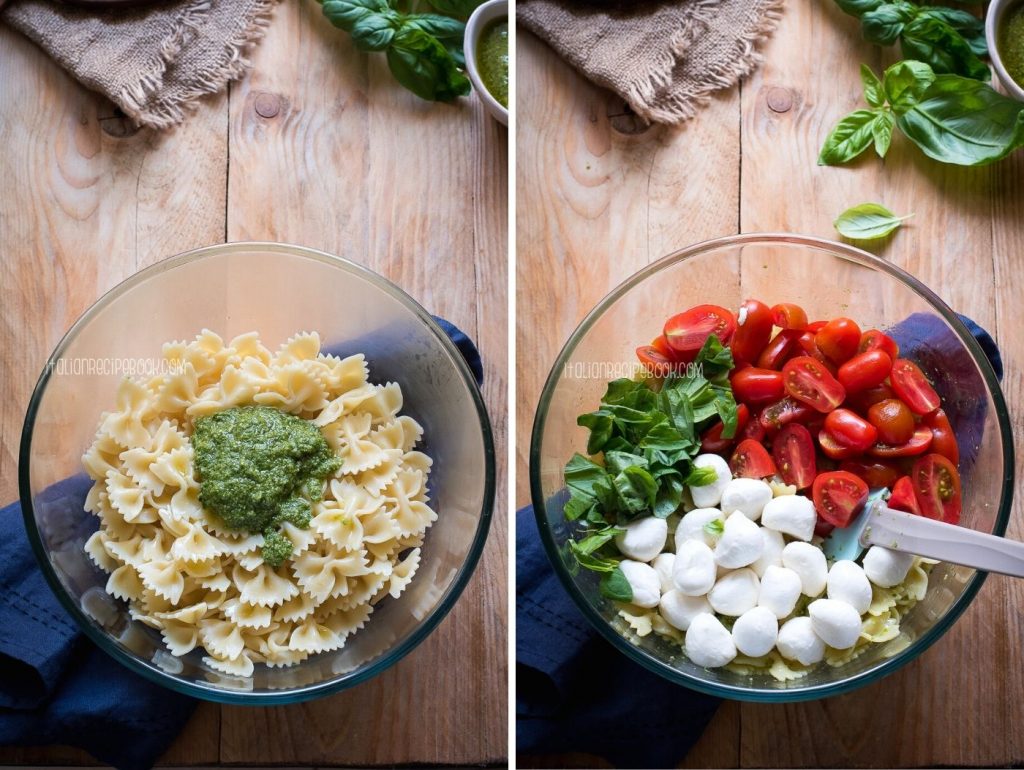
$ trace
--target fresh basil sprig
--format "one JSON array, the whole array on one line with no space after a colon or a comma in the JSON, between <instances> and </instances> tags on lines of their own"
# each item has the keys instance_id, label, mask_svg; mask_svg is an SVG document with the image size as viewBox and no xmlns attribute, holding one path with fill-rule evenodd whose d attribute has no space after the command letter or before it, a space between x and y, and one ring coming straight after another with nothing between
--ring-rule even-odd
<instances>
[{"instance_id":1,"label":"fresh basil sprig","mask_svg":"<svg viewBox=\"0 0 1024 770\"><path fill-rule=\"evenodd\" d=\"M846 238L857 240L870 240L885 237L900 227L902 223L914 215L898 216L880 204L874 203L863 203L845 210L835 221L834 225L837 231Z\"/></svg>"}]
</instances>

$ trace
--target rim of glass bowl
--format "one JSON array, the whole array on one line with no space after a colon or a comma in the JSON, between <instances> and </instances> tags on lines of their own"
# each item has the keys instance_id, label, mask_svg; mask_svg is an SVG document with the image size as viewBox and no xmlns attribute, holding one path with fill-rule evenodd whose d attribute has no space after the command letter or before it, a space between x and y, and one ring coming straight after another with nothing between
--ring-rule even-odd
<instances>
[{"instance_id":1,"label":"rim of glass bowl","mask_svg":"<svg viewBox=\"0 0 1024 770\"><path fill-rule=\"evenodd\" d=\"M301 702L317 698L355 686L386 670L403 658L428 636L447 615L463 591L479 560L491 522L495 495L495 456L491 424L476 380L460 352L427 311L407 293L389 280L369 269L347 259L306 247L288 244L252 241L218 244L189 251L161 261L134 274L105 293L75 322L50 355L31 396L22 434L19 455L19 490L25 524L35 556L50 587L65 608L92 641L126 667L165 687L204 700L223 703L263 705ZM454 581L433 611L403 642L389 649L369 664L325 682L283 691L249 692L223 690L200 683L181 680L125 652L94 624L67 593L53 569L35 524L30 484L31 439L36 413L53 364L60 358L70 343L98 311L135 286L159 274L207 257L254 250L274 252L285 256L312 259L359 275L401 302L440 340L467 386L477 412L485 447L485 484L481 514L470 550Z\"/></svg>"},{"instance_id":2,"label":"rim of glass bowl","mask_svg":"<svg viewBox=\"0 0 1024 770\"><path fill-rule=\"evenodd\" d=\"M988 573L977 571L942 619L918 638L915 643L868 671L833 683L777 690L712 683L665 664L630 643L607 623L578 588L563 563L544 516L545 502L539 471L542 434L553 392L565 363L587 331L608 308L639 283L668 266L719 248L759 244L791 244L827 250L842 258L880 270L916 291L951 326L974 359L991 394L1003 446L1003 482L1001 502L993 532L999 536L1005 533L1012 502L1014 474L1014 448L1008 412L1000 385L986 356L977 342L953 311L933 292L910 274L871 254L846 244L813 237L776 233L756 233L722 237L700 243L669 254L634 274L603 298L574 331L560 352L544 386L532 431L530 455L531 496L539 531L547 555L563 585L589 622L618 650L647 669L673 682L701 692L730 699L760 702L791 702L816 699L844 693L878 680L917 657L948 630L971 602Z\"/></svg>"}]
</instances>

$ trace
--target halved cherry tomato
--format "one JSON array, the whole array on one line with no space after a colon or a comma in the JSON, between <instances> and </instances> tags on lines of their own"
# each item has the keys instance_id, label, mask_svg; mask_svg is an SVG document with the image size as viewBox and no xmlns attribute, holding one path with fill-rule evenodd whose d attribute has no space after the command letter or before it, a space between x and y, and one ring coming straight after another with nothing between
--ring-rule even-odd
<instances>
[{"instance_id":1,"label":"halved cherry tomato","mask_svg":"<svg viewBox=\"0 0 1024 770\"><path fill-rule=\"evenodd\" d=\"M839 367L837 378L844 387L848 393L861 391L881 385L888 376L892 366L892 359L884 352L880 350L871 350L856 355L848 360Z\"/></svg>"},{"instance_id":2,"label":"halved cherry tomato","mask_svg":"<svg viewBox=\"0 0 1024 770\"><path fill-rule=\"evenodd\" d=\"M797 423L784 425L773 440L772 453L777 468L785 483L794 485L799 489L808 488L812 483L817 473L815 448L812 436L807 428Z\"/></svg>"},{"instance_id":3,"label":"halved cherry tomato","mask_svg":"<svg viewBox=\"0 0 1024 770\"><path fill-rule=\"evenodd\" d=\"M869 406L867 417L870 422L878 431L878 440L885 444L896 445L904 444L909 441L913 435L916 427L913 414L907 406L899 399L887 399Z\"/></svg>"},{"instance_id":4,"label":"halved cherry tomato","mask_svg":"<svg viewBox=\"0 0 1024 770\"><path fill-rule=\"evenodd\" d=\"M934 453L930 453L914 462L911 478L921 515L953 524L959 523L961 512L961 485L959 473L954 465L947 457Z\"/></svg>"},{"instance_id":5,"label":"halved cherry tomato","mask_svg":"<svg viewBox=\"0 0 1024 770\"><path fill-rule=\"evenodd\" d=\"M802 333L800 330L790 329L783 329L775 336L761 352L757 359L756 364L759 368L779 370L784 363L798 347L798 340Z\"/></svg>"},{"instance_id":6,"label":"halved cherry tomato","mask_svg":"<svg viewBox=\"0 0 1024 770\"><path fill-rule=\"evenodd\" d=\"M855 450L859 453L864 452L878 440L878 431L873 425L849 409L839 408L829 413L825 419L824 431L842 445Z\"/></svg>"},{"instance_id":7,"label":"halved cherry tomato","mask_svg":"<svg viewBox=\"0 0 1024 770\"><path fill-rule=\"evenodd\" d=\"M667 376L676 366L676 362L664 354L654 346L649 345L636 348L636 354L640 362L650 371L657 376Z\"/></svg>"},{"instance_id":8,"label":"halved cherry tomato","mask_svg":"<svg viewBox=\"0 0 1024 770\"><path fill-rule=\"evenodd\" d=\"M722 453L734 444L748 423L750 416L750 411L747 405L742 403L737 405L737 428L732 439L723 439L724 423L720 421L704 432L701 438L701 453Z\"/></svg>"},{"instance_id":9,"label":"halved cherry tomato","mask_svg":"<svg viewBox=\"0 0 1024 770\"><path fill-rule=\"evenodd\" d=\"M894 360L898 357L899 350L898 345L891 337L876 329L869 329L861 335L858 351L862 353L872 350L881 350Z\"/></svg>"},{"instance_id":10,"label":"halved cherry tomato","mask_svg":"<svg viewBox=\"0 0 1024 770\"><path fill-rule=\"evenodd\" d=\"M808 324L808 318L806 312L798 305L791 303L782 303L774 305L771 309L774 325L784 329L803 329Z\"/></svg>"},{"instance_id":11,"label":"halved cherry tomato","mask_svg":"<svg viewBox=\"0 0 1024 770\"><path fill-rule=\"evenodd\" d=\"M765 304L757 300L749 299L742 304L739 314L738 325L729 344L735 361L754 363L761 351L770 341L773 322L771 309ZM743 319L741 324L739 319Z\"/></svg>"},{"instance_id":12,"label":"halved cherry tomato","mask_svg":"<svg viewBox=\"0 0 1024 770\"><path fill-rule=\"evenodd\" d=\"M914 413L921 415L929 414L941 405L940 398L917 365L906 359L897 359L893 364L890 376L890 381L894 391Z\"/></svg>"},{"instance_id":13,"label":"halved cherry tomato","mask_svg":"<svg viewBox=\"0 0 1024 770\"><path fill-rule=\"evenodd\" d=\"M861 333L859 326L849 318L840 317L830 321L816 333L816 341L818 348L829 358L837 364L841 364L850 358L857 352L860 341Z\"/></svg>"},{"instance_id":14,"label":"halved cherry tomato","mask_svg":"<svg viewBox=\"0 0 1024 770\"><path fill-rule=\"evenodd\" d=\"M776 471L775 464L765 448L761 443L747 438L739 444L732 456L730 467L735 476L750 478L762 478L774 475Z\"/></svg>"},{"instance_id":15,"label":"halved cherry tomato","mask_svg":"<svg viewBox=\"0 0 1024 770\"><path fill-rule=\"evenodd\" d=\"M849 447L840 443L827 431L823 429L817 433L818 444L825 456L833 460L843 460L859 456L861 452L855 448Z\"/></svg>"},{"instance_id":16,"label":"halved cherry tomato","mask_svg":"<svg viewBox=\"0 0 1024 770\"><path fill-rule=\"evenodd\" d=\"M767 435L767 431L758 418L750 419L740 434L740 439L752 439L760 443L765 441Z\"/></svg>"},{"instance_id":17,"label":"halved cherry tomato","mask_svg":"<svg viewBox=\"0 0 1024 770\"><path fill-rule=\"evenodd\" d=\"M820 516L816 519L814 533L816 535L823 538L827 538L835 529L835 525L822 518Z\"/></svg>"},{"instance_id":18,"label":"halved cherry tomato","mask_svg":"<svg viewBox=\"0 0 1024 770\"><path fill-rule=\"evenodd\" d=\"M815 333L808 330L805 330L798 340L799 345L803 352L807 355L814 358L823 364L833 376L836 376L839 368L833 363L819 350L815 341Z\"/></svg>"},{"instance_id":19,"label":"halved cherry tomato","mask_svg":"<svg viewBox=\"0 0 1024 770\"><path fill-rule=\"evenodd\" d=\"M931 429L933 434L932 451L947 458L956 466L959 462L959 452L958 443L949 420L943 409L940 408L923 420Z\"/></svg>"},{"instance_id":20,"label":"halved cherry tomato","mask_svg":"<svg viewBox=\"0 0 1024 770\"><path fill-rule=\"evenodd\" d=\"M817 413L812 408L787 396L774 403L769 405L763 409L758 417L758 421L765 430L773 433L789 422L805 422Z\"/></svg>"},{"instance_id":21,"label":"halved cherry tomato","mask_svg":"<svg viewBox=\"0 0 1024 770\"><path fill-rule=\"evenodd\" d=\"M844 460L838 467L842 470L852 473L862 479L872 488L892 487L900 477L900 470L890 463L880 460L872 461L868 458Z\"/></svg>"},{"instance_id":22,"label":"halved cherry tomato","mask_svg":"<svg viewBox=\"0 0 1024 770\"><path fill-rule=\"evenodd\" d=\"M909 476L903 476L897 480L893 487L892 494L887 503L888 507L897 510L908 512L917 515L922 515L917 502L912 481Z\"/></svg>"},{"instance_id":23,"label":"halved cherry tomato","mask_svg":"<svg viewBox=\"0 0 1024 770\"><path fill-rule=\"evenodd\" d=\"M736 319L730 311L722 307L708 304L695 307L669 318L664 327L664 334L670 347L685 360L692 360L703 346L709 335L715 334L723 345L727 345L736 328Z\"/></svg>"},{"instance_id":24,"label":"halved cherry tomato","mask_svg":"<svg viewBox=\"0 0 1024 770\"><path fill-rule=\"evenodd\" d=\"M820 362L810 356L799 356L786 362L783 368L785 389L790 396L811 406L821 412L828 412L840 405L846 395L843 387Z\"/></svg>"},{"instance_id":25,"label":"halved cherry tomato","mask_svg":"<svg viewBox=\"0 0 1024 770\"><path fill-rule=\"evenodd\" d=\"M666 357L670 359L675 360L676 355L663 334L651 341L651 347L653 347Z\"/></svg>"},{"instance_id":26,"label":"halved cherry tomato","mask_svg":"<svg viewBox=\"0 0 1024 770\"><path fill-rule=\"evenodd\" d=\"M868 496L869 490L866 483L851 473L840 471L821 473L814 481L812 495L815 507L819 517L840 528L848 526L852 518L860 511Z\"/></svg>"},{"instance_id":27,"label":"halved cherry tomato","mask_svg":"<svg viewBox=\"0 0 1024 770\"><path fill-rule=\"evenodd\" d=\"M877 457L885 458L908 457L922 454L930 448L933 438L931 429L926 426L918 426L909 441L900 445L892 445L881 443L876 444L868 450L868 454Z\"/></svg>"},{"instance_id":28,"label":"halved cherry tomato","mask_svg":"<svg viewBox=\"0 0 1024 770\"><path fill-rule=\"evenodd\" d=\"M871 405L887 399L895 398L895 394L889 386L884 383L875 387L856 393L849 395L847 405L850 406L863 414L866 414Z\"/></svg>"},{"instance_id":29,"label":"halved cherry tomato","mask_svg":"<svg viewBox=\"0 0 1024 770\"><path fill-rule=\"evenodd\" d=\"M731 383L734 396L737 401L756 404L780 399L785 393L782 372L754 367L748 367L732 374Z\"/></svg>"},{"instance_id":30,"label":"halved cherry tomato","mask_svg":"<svg viewBox=\"0 0 1024 770\"><path fill-rule=\"evenodd\" d=\"M829 322L822 320L811 322L804 329L809 332L815 333L821 330Z\"/></svg>"}]
</instances>

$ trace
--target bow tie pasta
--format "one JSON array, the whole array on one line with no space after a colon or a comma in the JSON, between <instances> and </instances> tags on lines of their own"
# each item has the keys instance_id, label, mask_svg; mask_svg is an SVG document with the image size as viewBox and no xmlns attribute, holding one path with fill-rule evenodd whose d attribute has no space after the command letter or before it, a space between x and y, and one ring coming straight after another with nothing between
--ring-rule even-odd
<instances>
[{"instance_id":1,"label":"bow tie pasta","mask_svg":"<svg viewBox=\"0 0 1024 770\"><path fill-rule=\"evenodd\" d=\"M82 458L93 483L85 508L99 518L99 528L86 543L87 554L99 568L109 573L106 592L127 602L131 617L158 631L172 655L183 656L200 647L208 666L231 675L250 676L256 663L277 666L296 665L311 654L342 648L347 637L365 625L376 603L388 595L396 599L414 577L426 531L437 515L428 505L427 480L432 460L416 450L423 428L402 411L402 392L398 384L373 385L363 355L341 358L322 354L317 333L298 334L273 353L252 332L225 342L206 329L191 342L167 343L163 351L172 373L144 381L124 379L116 395L114 410L102 416L95 441Z\"/></svg>"}]
</instances>

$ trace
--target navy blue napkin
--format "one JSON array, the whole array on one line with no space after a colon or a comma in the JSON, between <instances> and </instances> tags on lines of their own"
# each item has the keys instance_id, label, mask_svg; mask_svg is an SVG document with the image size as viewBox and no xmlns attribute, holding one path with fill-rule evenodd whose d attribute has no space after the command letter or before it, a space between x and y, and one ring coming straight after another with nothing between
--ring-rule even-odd
<instances>
[{"instance_id":1,"label":"navy blue napkin","mask_svg":"<svg viewBox=\"0 0 1024 770\"><path fill-rule=\"evenodd\" d=\"M677 765L699 738L721 702L716 698L672 684L619 653L592 629L553 571L542 546L533 509L529 505L516 513L517 592L516 596L517 752L524 755L581 752L599 755L618 767L671 767ZM904 352L910 352L930 376L943 400L965 402L961 395L981 392L980 375L956 336L937 315L914 314L888 330ZM973 397L974 408L961 410L953 427L961 439L961 466L972 463L974 441L966 440L983 428L986 404ZM969 318L959 316L984 350L1000 380L1002 376L1002 360L993 338Z\"/></svg>"},{"instance_id":2,"label":"navy blue napkin","mask_svg":"<svg viewBox=\"0 0 1024 770\"><path fill-rule=\"evenodd\" d=\"M84 749L99 760L124 770L148 769L172 743L191 715L198 701L162 687L120 665L86 638L50 589L36 561L26 533L20 504L14 503L0 510L0 745L73 745ZM468 363L479 384L483 376L480 354L468 336L448 321L434 317ZM44 492L84 500L91 482L86 476L76 476L60 483Z\"/></svg>"}]
</instances>

